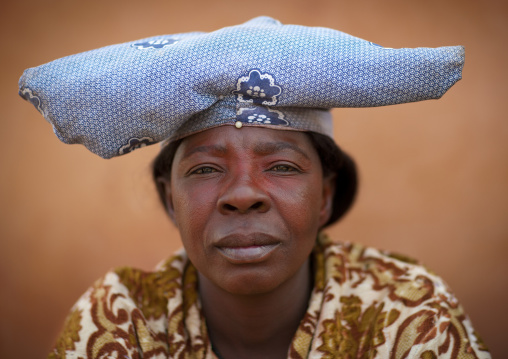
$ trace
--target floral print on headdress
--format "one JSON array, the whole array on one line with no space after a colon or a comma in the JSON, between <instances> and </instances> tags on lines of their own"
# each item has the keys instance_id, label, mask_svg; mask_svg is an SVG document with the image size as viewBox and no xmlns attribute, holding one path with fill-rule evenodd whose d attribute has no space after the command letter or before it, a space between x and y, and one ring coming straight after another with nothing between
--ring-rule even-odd
<instances>
[{"instance_id":1,"label":"floral print on headdress","mask_svg":"<svg viewBox=\"0 0 508 359\"><path fill-rule=\"evenodd\" d=\"M132 44L132 47L134 47L138 49L160 49L166 47L175 43L179 41L176 39L157 39L159 40L154 40Z\"/></svg>"},{"instance_id":2,"label":"floral print on headdress","mask_svg":"<svg viewBox=\"0 0 508 359\"><path fill-rule=\"evenodd\" d=\"M275 84L275 79L270 73L262 73L256 69L252 69L247 76L240 77L237 82L237 89L233 93L237 95L237 101L242 102L257 104L268 106L272 106L276 104L278 100L277 98L282 92L282 88Z\"/></svg>"},{"instance_id":3,"label":"floral print on headdress","mask_svg":"<svg viewBox=\"0 0 508 359\"><path fill-rule=\"evenodd\" d=\"M126 154L131 152L135 150L146 146L154 143L153 139L148 137L144 137L142 138L131 138L126 145L122 146L119 151L120 154Z\"/></svg>"},{"instance_id":4,"label":"floral print on headdress","mask_svg":"<svg viewBox=\"0 0 508 359\"><path fill-rule=\"evenodd\" d=\"M284 114L280 111L275 110L271 110L266 107L262 106L258 106L250 108L241 108L236 118L237 121L241 121L243 123L247 123L269 125L277 125L288 126L289 122L284 119Z\"/></svg>"}]
</instances>

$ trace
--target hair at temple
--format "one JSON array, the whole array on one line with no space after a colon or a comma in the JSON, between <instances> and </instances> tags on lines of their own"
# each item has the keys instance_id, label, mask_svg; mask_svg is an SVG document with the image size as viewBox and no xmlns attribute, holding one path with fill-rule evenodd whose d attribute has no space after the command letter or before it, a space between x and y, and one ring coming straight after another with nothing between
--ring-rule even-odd
<instances>
[{"instance_id":1,"label":"hair at temple","mask_svg":"<svg viewBox=\"0 0 508 359\"><path fill-rule=\"evenodd\" d=\"M336 222L346 214L354 202L357 190L358 182L358 178L355 164L352 158L340 149L334 141L330 137L320 134L312 132L305 132L309 137L321 160L324 176L336 174L336 185L332 213L329 220L323 227L328 226ZM182 140L177 140L169 144L163 148L154 160L152 166L152 174L160 200L166 209L165 194L165 186L157 179L161 177L169 179L171 174L172 163L177 149Z\"/></svg>"}]
</instances>

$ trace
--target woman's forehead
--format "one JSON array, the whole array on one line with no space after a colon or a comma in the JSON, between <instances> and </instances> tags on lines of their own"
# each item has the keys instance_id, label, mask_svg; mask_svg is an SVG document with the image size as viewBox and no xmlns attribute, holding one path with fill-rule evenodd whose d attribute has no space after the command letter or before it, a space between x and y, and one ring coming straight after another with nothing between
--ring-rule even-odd
<instances>
[{"instance_id":1,"label":"woman's forehead","mask_svg":"<svg viewBox=\"0 0 508 359\"><path fill-rule=\"evenodd\" d=\"M179 148L179 150L185 157L197 152L208 152L223 153L236 148L248 149L257 154L263 155L288 150L298 152L307 157L310 157L309 152L315 151L308 136L304 132L296 131L289 131L277 130L266 128L244 127L240 129L232 126L223 126L212 128L184 138Z\"/></svg>"}]
</instances>

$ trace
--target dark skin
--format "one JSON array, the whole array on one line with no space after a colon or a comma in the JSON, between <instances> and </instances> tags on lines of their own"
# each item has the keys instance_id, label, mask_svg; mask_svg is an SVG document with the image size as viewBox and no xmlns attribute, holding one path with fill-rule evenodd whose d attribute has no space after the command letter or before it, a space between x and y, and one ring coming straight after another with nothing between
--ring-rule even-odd
<instances>
[{"instance_id":1,"label":"dark skin","mask_svg":"<svg viewBox=\"0 0 508 359\"><path fill-rule=\"evenodd\" d=\"M214 346L223 358L286 358L291 341L306 310L312 286L312 278L309 257L319 230L327 221L331 212L334 178L324 178L319 157L306 135L302 132L273 130L264 128L224 126L207 130L184 139L176 152L170 179L159 179L165 185L168 212L178 228L187 254L199 273L199 292L210 337Z\"/></svg>"}]
</instances>

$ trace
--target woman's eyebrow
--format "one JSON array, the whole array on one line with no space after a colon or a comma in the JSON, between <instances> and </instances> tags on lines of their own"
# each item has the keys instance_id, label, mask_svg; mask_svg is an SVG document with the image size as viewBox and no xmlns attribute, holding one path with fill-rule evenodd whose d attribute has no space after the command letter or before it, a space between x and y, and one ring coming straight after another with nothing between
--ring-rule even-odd
<instances>
[{"instance_id":1,"label":"woman's eyebrow","mask_svg":"<svg viewBox=\"0 0 508 359\"><path fill-rule=\"evenodd\" d=\"M212 154L223 155L227 153L227 149L225 146L221 145L209 145L205 146L199 146L188 149L190 150L185 151L183 157L185 158L190 156L196 153L207 153Z\"/></svg>"},{"instance_id":2,"label":"woman's eyebrow","mask_svg":"<svg viewBox=\"0 0 508 359\"><path fill-rule=\"evenodd\" d=\"M286 150L290 150L294 151L298 153L310 161L308 154L298 146L294 144L286 142L262 142L264 143L259 143L254 146L254 153L262 155L267 155Z\"/></svg>"}]
</instances>

